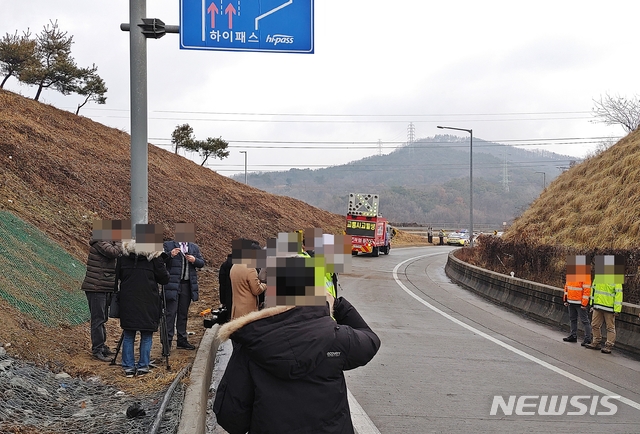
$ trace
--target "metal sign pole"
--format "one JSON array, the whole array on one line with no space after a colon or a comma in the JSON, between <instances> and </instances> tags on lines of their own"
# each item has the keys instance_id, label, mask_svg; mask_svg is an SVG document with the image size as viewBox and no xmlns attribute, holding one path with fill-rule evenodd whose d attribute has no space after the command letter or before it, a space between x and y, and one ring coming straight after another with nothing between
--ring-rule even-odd
<instances>
[{"instance_id":1,"label":"metal sign pole","mask_svg":"<svg viewBox=\"0 0 640 434\"><path fill-rule=\"evenodd\" d=\"M148 159L147 82L147 54L146 39L139 25L143 23L142 18L146 17L146 0L130 0L130 15L129 19L130 29L130 77L131 131L131 212L132 234L135 238L135 224L148 224Z\"/></svg>"}]
</instances>

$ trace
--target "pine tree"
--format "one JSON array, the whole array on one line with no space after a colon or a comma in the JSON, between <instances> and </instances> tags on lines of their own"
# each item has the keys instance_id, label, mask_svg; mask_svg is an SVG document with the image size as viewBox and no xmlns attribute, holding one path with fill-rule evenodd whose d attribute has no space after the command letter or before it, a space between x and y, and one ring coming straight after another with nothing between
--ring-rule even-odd
<instances>
[{"instance_id":1,"label":"pine tree","mask_svg":"<svg viewBox=\"0 0 640 434\"><path fill-rule=\"evenodd\" d=\"M105 105L106 101L105 93L107 92L107 88L103 79L98 76L97 71L97 67L94 63L91 68L83 68L81 71L80 77L74 91L80 95L85 96L84 101L77 107L76 115L79 113L80 109L90 101Z\"/></svg>"},{"instance_id":2,"label":"pine tree","mask_svg":"<svg viewBox=\"0 0 640 434\"><path fill-rule=\"evenodd\" d=\"M7 80L12 76L18 77L24 68L29 64L35 62L35 55L36 41L32 39L28 30L19 37L17 31L12 35L8 33L0 40L0 72L4 74L4 78L0 84L0 89L2 89Z\"/></svg>"},{"instance_id":3,"label":"pine tree","mask_svg":"<svg viewBox=\"0 0 640 434\"><path fill-rule=\"evenodd\" d=\"M78 68L71 54L71 46L73 42L73 37L60 30L57 23L52 21L50 25L46 25L41 33L36 36L35 61L27 64L19 74L19 79L25 83L39 86L34 100L39 100L42 90L46 88L53 88L65 95L71 94L76 88L76 81L81 78L82 69Z\"/></svg>"}]
</instances>

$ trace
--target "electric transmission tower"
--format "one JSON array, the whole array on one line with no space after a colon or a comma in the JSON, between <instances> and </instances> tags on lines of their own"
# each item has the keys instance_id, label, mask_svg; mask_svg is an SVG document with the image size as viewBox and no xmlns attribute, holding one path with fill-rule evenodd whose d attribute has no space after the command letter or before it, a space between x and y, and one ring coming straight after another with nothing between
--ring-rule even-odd
<instances>
[{"instance_id":1,"label":"electric transmission tower","mask_svg":"<svg viewBox=\"0 0 640 434\"><path fill-rule=\"evenodd\" d=\"M413 154L414 150L413 149L413 144L415 141L415 127L413 123L408 124L407 135L407 143L411 154Z\"/></svg>"},{"instance_id":2,"label":"electric transmission tower","mask_svg":"<svg viewBox=\"0 0 640 434\"><path fill-rule=\"evenodd\" d=\"M504 192L507 193L509 192L509 187L508 166L508 162L506 148L505 150L504 157L503 170L502 185L503 183Z\"/></svg>"}]
</instances>

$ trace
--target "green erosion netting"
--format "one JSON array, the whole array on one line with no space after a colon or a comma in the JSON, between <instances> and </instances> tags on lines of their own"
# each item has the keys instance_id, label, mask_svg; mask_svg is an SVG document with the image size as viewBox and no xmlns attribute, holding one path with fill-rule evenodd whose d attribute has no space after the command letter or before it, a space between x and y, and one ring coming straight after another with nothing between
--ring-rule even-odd
<instances>
[{"instance_id":1,"label":"green erosion netting","mask_svg":"<svg viewBox=\"0 0 640 434\"><path fill-rule=\"evenodd\" d=\"M0 255L3 259L0 263L0 297L20 311L33 317L49 327L57 327L61 325L75 325L88 321L90 317L85 294L80 288L86 272L86 266L73 257L39 230L9 212L0 211Z\"/></svg>"}]
</instances>

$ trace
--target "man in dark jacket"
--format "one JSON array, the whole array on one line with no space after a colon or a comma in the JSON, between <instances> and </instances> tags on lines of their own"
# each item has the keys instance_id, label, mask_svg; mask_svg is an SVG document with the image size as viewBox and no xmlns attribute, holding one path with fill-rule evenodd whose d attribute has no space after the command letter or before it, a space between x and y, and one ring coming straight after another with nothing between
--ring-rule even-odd
<instances>
[{"instance_id":1,"label":"man in dark jacket","mask_svg":"<svg viewBox=\"0 0 640 434\"><path fill-rule=\"evenodd\" d=\"M90 247L88 257L86 275L81 287L87 297L91 320L91 337L93 358L110 363L111 359L107 356L114 355L106 344L106 331L105 324L108 319L108 304L110 296L114 292L116 260L122 253L121 242L99 239L92 237L89 242Z\"/></svg>"},{"instance_id":2,"label":"man in dark jacket","mask_svg":"<svg viewBox=\"0 0 640 434\"><path fill-rule=\"evenodd\" d=\"M380 340L350 303L340 296L333 304L333 319L328 305L292 306L275 306L245 315L220 327L218 337L223 341L230 338L237 343L215 396L214 407L218 423L231 434L249 433L333 433L354 434L347 397L347 389L343 371L365 365L374 357L380 345ZM306 291L300 273L291 272L292 280L297 280L297 293ZM276 271L267 275L274 275L279 288L285 279ZM313 285L313 275L302 278Z\"/></svg>"},{"instance_id":3,"label":"man in dark jacket","mask_svg":"<svg viewBox=\"0 0 640 434\"><path fill-rule=\"evenodd\" d=\"M176 226L176 238L186 241L164 241L164 250L168 257L167 264L170 276L169 283L164 286L166 303L166 316L168 340L170 347L174 334L177 330L177 348L192 350L196 347L189 343L187 337L187 321L189 308L191 301L198 301L199 297L198 279L196 270L204 267L205 262L202 256L198 245L193 242L185 240L195 239L195 230L193 224L179 223Z\"/></svg>"}]
</instances>

